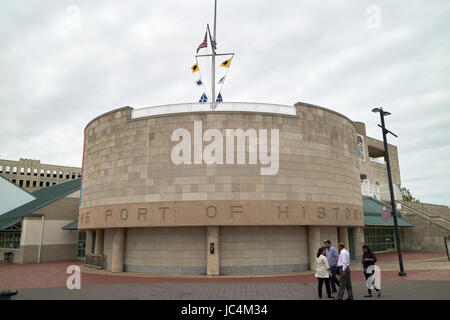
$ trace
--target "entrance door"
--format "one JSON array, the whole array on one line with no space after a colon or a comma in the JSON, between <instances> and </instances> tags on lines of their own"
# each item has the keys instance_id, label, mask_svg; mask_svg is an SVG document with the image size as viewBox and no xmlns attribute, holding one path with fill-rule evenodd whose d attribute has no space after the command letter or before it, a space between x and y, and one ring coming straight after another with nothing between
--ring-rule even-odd
<instances>
[{"instance_id":1,"label":"entrance door","mask_svg":"<svg viewBox=\"0 0 450 320\"><path fill-rule=\"evenodd\" d=\"M356 258L356 254L354 242L354 229L352 228L348 228L348 235L349 247L348 249L350 254L350 258L353 260L357 259Z\"/></svg>"},{"instance_id":2,"label":"entrance door","mask_svg":"<svg viewBox=\"0 0 450 320\"><path fill-rule=\"evenodd\" d=\"M85 259L86 243L86 231L79 231L78 239L77 256L77 260L83 260Z\"/></svg>"}]
</instances>

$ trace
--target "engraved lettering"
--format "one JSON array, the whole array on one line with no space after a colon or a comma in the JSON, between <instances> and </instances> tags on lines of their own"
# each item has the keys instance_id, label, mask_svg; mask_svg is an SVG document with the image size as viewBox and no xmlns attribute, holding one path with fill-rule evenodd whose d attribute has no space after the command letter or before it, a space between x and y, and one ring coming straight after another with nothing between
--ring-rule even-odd
<instances>
[{"instance_id":1,"label":"engraved lettering","mask_svg":"<svg viewBox=\"0 0 450 320\"><path fill-rule=\"evenodd\" d=\"M161 207L158 209L162 211L162 219L165 220L166 209L167 210L169 210L169 207Z\"/></svg>"},{"instance_id":2,"label":"engraved lettering","mask_svg":"<svg viewBox=\"0 0 450 320\"><path fill-rule=\"evenodd\" d=\"M338 217L340 210L339 208L333 208L333 210L335 213L336 221L338 218Z\"/></svg>"},{"instance_id":3,"label":"engraved lettering","mask_svg":"<svg viewBox=\"0 0 450 320\"><path fill-rule=\"evenodd\" d=\"M112 216L112 210L105 210L105 222L107 222L108 217L111 216Z\"/></svg>"},{"instance_id":4,"label":"engraved lettering","mask_svg":"<svg viewBox=\"0 0 450 320\"><path fill-rule=\"evenodd\" d=\"M232 218L234 214L239 214L243 213L242 206L231 206L230 209L231 213L230 214Z\"/></svg>"},{"instance_id":5,"label":"engraved lettering","mask_svg":"<svg viewBox=\"0 0 450 320\"><path fill-rule=\"evenodd\" d=\"M147 220L147 209L145 208L139 208L138 211L138 221L142 220L141 219L142 216L143 218L143 220Z\"/></svg>"},{"instance_id":6,"label":"engraved lettering","mask_svg":"<svg viewBox=\"0 0 450 320\"><path fill-rule=\"evenodd\" d=\"M350 219L351 217L351 213L350 209L346 208L345 213L345 215L346 219Z\"/></svg>"},{"instance_id":7,"label":"engraved lettering","mask_svg":"<svg viewBox=\"0 0 450 320\"><path fill-rule=\"evenodd\" d=\"M325 208L323 207L318 207L318 218L324 218L326 215Z\"/></svg>"},{"instance_id":8,"label":"engraved lettering","mask_svg":"<svg viewBox=\"0 0 450 320\"><path fill-rule=\"evenodd\" d=\"M285 214L286 214L286 218L288 218L288 207L286 206L284 211L283 212L280 206L278 206L278 218L280 218L282 213Z\"/></svg>"},{"instance_id":9,"label":"engraved lettering","mask_svg":"<svg viewBox=\"0 0 450 320\"><path fill-rule=\"evenodd\" d=\"M124 209L121 210L120 215L121 220L127 220L128 216L128 210L124 208Z\"/></svg>"},{"instance_id":10,"label":"engraved lettering","mask_svg":"<svg viewBox=\"0 0 450 320\"><path fill-rule=\"evenodd\" d=\"M215 206L211 205L206 208L206 213L209 218L215 218L217 214L217 208Z\"/></svg>"}]
</instances>

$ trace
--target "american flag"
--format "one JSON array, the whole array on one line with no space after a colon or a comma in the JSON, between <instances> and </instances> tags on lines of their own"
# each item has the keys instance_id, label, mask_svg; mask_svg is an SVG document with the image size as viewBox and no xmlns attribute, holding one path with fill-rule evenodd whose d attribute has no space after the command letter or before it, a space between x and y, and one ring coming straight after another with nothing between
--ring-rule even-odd
<instances>
[{"instance_id":1,"label":"american flag","mask_svg":"<svg viewBox=\"0 0 450 320\"><path fill-rule=\"evenodd\" d=\"M203 42L198 46L197 51L197 55L199 51L199 50L203 48L206 48L207 46L207 33L205 33L205 36Z\"/></svg>"}]
</instances>

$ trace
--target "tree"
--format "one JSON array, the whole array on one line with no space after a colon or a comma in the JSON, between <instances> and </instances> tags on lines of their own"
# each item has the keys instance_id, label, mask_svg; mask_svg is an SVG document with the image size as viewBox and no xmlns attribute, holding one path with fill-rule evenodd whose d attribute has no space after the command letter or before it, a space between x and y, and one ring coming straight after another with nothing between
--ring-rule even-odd
<instances>
[{"instance_id":1,"label":"tree","mask_svg":"<svg viewBox=\"0 0 450 320\"><path fill-rule=\"evenodd\" d=\"M400 190L402 197L403 201L416 202L420 202L420 200L415 198L411 193L410 190L405 187L401 187Z\"/></svg>"}]
</instances>

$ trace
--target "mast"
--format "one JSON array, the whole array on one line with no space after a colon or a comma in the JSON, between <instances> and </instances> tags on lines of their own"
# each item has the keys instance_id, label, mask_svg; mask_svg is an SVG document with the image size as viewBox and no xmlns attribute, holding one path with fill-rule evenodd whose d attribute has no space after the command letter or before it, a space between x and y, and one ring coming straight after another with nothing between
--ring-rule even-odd
<instances>
[{"instance_id":1,"label":"mast","mask_svg":"<svg viewBox=\"0 0 450 320\"><path fill-rule=\"evenodd\" d=\"M224 56L229 55L234 56L234 53L216 53L217 45L216 39L217 23L217 0L215 0L214 7L214 15L213 30L213 34L212 34L208 23L207 26L207 30L209 37L211 45L212 53L208 54L196 55L196 57L211 57L211 98L212 100L211 105L211 109L214 110L216 106L216 78L215 74L216 74L215 64L216 60L216 56Z\"/></svg>"},{"instance_id":2,"label":"mast","mask_svg":"<svg viewBox=\"0 0 450 320\"><path fill-rule=\"evenodd\" d=\"M215 108L216 99L215 90L215 67L216 47L216 28L217 8L217 0L215 0L214 11L214 22L213 39L211 39L212 55L212 74L211 78L212 84L211 82L212 94L212 102L211 107L213 111Z\"/></svg>"}]
</instances>

